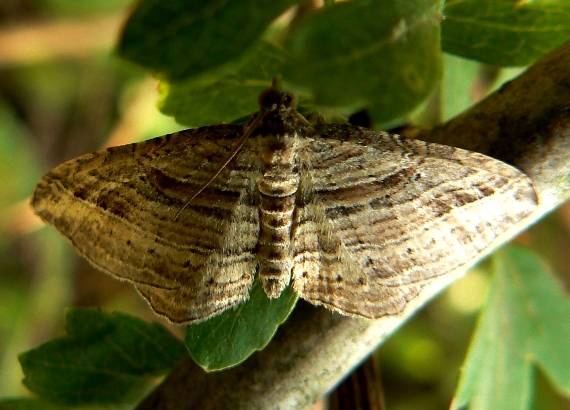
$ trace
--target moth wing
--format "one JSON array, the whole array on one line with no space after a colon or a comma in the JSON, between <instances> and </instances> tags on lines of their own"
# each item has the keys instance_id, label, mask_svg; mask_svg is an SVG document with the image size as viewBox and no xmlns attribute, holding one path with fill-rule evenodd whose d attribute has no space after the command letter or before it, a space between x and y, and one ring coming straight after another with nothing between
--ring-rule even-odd
<instances>
[{"instance_id":1,"label":"moth wing","mask_svg":"<svg viewBox=\"0 0 570 410\"><path fill-rule=\"evenodd\" d=\"M176 323L204 320L248 298L255 269L254 251L259 231L258 211L253 202L253 179L258 171L250 147L246 144L241 152L196 199L177 215L194 192L202 187L242 134L242 127L224 125L183 131L143 142L103 150L71 160L55 168L40 181L33 194L32 207L45 222L54 226L71 241L78 252L97 268L114 276L132 282L157 313Z\"/></svg>"},{"instance_id":2,"label":"moth wing","mask_svg":"<svg viewBox=\"0 0 570 410\"><path fill-rule=\"evenodd\" d=\"M293 287L301 297L316 305L322 305L347 315L369 318L400 314L410 301L434 280L463 266L467 266L506 230L531 213L537 205L537 197L531 182L524 174L502 162L483 155L455 148L405 138L385 133L376 133L355 127L330 125L316 128L315 137L307 139L300 162L306 164L301 173L301 185L295 224L293 251L294 256Z\"/></svg>"}]
</instances>

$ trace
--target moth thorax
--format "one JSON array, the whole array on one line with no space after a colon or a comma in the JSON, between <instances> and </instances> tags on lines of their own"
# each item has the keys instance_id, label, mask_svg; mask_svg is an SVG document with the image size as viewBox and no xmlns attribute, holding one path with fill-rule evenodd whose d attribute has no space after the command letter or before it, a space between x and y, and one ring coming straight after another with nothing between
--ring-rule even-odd
<instances>
[{"instance_id":1,"label":"moth thorax","mask_svg":"<svg viewBox=\"0 0 570 410\"><path fill-rule=\"evenodd\" d=\"M295 163L296 157L296 146L297 138L296 134L283 133L283 134L266 135L260 138L260 147L261 159L265 166L266 171L267 170L274 166L291 166Z\"/></svg>"}]
</instances>

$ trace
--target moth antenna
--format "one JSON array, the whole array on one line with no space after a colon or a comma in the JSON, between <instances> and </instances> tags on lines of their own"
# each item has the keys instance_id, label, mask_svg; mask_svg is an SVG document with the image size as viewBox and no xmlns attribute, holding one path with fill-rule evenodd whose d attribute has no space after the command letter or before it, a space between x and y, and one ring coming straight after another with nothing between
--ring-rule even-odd
<instances>
[{"instance_id":1,"label":"moth antenna","mask_svg":"<svg viewBox=\"0 0 570 410\"><path fill-rule=\"evenodd\" d=\"M221 163L212 173L206 182L205 182L195 191L193 193L190 198L176 214L173 221L176 221L181 212L188 207L193 200L206 188L210 185L213 181L227 165L237 154L248 138L257 127L262 120L266 113L266 111L261 111L259 115L254 119L226 157Z\"/></svg>"}]
</instances>

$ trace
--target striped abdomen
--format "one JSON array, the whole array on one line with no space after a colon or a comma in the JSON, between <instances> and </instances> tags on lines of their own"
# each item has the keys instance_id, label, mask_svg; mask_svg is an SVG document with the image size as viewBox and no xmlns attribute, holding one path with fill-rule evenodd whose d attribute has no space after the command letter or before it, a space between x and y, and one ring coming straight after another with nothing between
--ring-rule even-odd
<instances>
[{"instance_id":1,"label":"striped abdomen","mask_svg":"<svg viewBox=\"0 0 570 410\"><path fill-rule=\"evenodd\" d=\"M257 251L259 266L259 276L266 294L271 298L277 298L290 281L292 265L291 242L292 219L295 206L295 198L299 183L299 175L295 165L296 158L295 145L296 136L286 135L282 136L270 136L262 137L261 146L262 160L264 164L264 173L258 184L260 216L260 233Z\"/></svg>"}]
</instances>

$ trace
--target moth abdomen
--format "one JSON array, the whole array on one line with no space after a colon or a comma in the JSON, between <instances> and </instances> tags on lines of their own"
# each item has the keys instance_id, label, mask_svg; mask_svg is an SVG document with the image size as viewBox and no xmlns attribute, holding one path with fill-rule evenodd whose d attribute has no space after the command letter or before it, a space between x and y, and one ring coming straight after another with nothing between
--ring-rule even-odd
<instances>
[{"instance_id":1,"label":"moth abdomen","mask_svg":"<svg viewBox=\"0 0 570 410\"><path fill-rule=\"evenodd\" d=\"M266 294L270 297L277 297L288 284L290 279L292 264L291 241L291 231L294 206L294 196L280 197L271 197L261 194L260 207L260 233L258 241L257 254L259 262L259 276Z\"/></svg>"}]
</instances>

